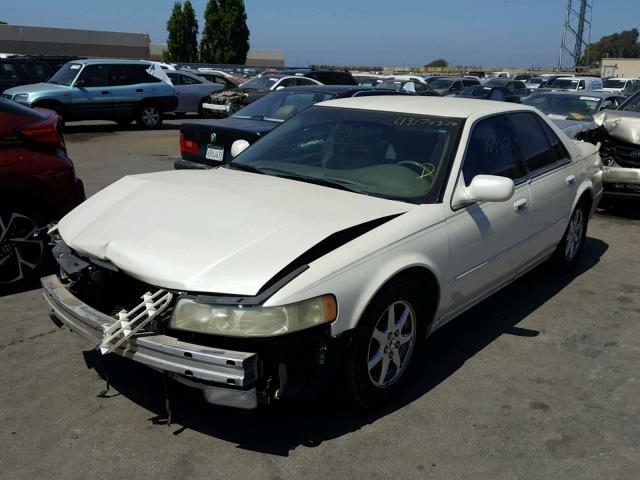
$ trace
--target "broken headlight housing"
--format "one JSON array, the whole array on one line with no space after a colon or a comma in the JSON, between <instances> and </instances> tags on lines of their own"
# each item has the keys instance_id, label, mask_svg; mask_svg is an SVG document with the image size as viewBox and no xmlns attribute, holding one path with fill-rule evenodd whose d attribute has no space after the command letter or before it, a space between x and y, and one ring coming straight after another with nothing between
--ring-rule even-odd
<instances>
[{"instance_id":1,"label":"broken headlight housing","mask_svg":"<svg viewBox=\"0 0 640 480\"><path fill-rule=\"evenodd\" d=\"M334 321L337 315L337 307L335 298L331 294L314 298L283 306L253 306L212 304L198 301L194 298L184 297L179 299L174 309L170 322L170 327L174 329L216 335L239 337L266 337L282 335Z\"/></svg>"}]
</instances>

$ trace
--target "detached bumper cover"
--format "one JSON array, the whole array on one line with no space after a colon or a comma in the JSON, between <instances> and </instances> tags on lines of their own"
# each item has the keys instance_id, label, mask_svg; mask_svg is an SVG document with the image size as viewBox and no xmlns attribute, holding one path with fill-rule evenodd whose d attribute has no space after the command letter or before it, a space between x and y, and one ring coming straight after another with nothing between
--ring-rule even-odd
<instances>
[{"instance_id":1,"label":"detached bumper cover","mask_svg":"<svg viewBox=\"0 0 640 480\"><path fill-rule=\"evenodd\" d=\"M258 379L258 357L256 353L241 352L218 349L185 342L169 336L154 334L143 334L132 338L112 352L153 368L173 374L179 379L190 380L189 385L202 388L206 399L212 403L243 408L255 408L257 404L254 385ZM117 320L104 314L84 303L72 294L56 276L52 275L42 279L43 295L52 316L57 321L96 345L103 339L104 326L113 325Z\"/></svg>"}]
</instances>

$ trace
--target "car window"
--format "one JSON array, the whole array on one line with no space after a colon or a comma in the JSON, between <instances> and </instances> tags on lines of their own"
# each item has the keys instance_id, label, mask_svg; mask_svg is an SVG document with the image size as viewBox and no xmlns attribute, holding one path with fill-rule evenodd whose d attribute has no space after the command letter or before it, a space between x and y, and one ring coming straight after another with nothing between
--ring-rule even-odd
<instances>
[{"instance_id":1,"label":"car window","mask_svg":"<svg viewBox=\"0 0 640 480\"><path fill-rule=\"evenodd\" d=\"M126 64L111 64L109 70L109 84L112 86L119 86L132 84L131 83L128 73L128 69Z\"/></svg>"},{"instance_id":2,"label":"car window","mask_svg":"<svg viewBox=\"0 0 640 480\"><path fill-rule=\"evenodd\" d=\"M556 134L543 120L536 117L536 119L541 126L550 144L555 151L556 157L559 160L571 159L568 152L565 147Z\"/></svg>"},{"instance_id":3,"label":"car window","mask_svg":"<svg viewBox=\"0 0 640 480\"><path fill-rule=\"evenodd\" d=\"M163 81L159 78L154 76L147 71L151 67L147 64L129 64L127 67L130 85L131 84L158 83Z\"/></svg>"},{"instance_id":4,"label":"car window","mask_svg":"<svg viewBox=\"0 0 640 480\"><path fill-rule=\"evenodd\" d=\"M188 85L201 84L202 82L197 79L194 78L186 75L180 75L180 79L182 84L184 85Z\"/></svg>"},{"instance_id":5,"label":"car window","mask_svg":"<svg viewBox=\"0 0 640 480\"><path fill-rule=\"evenodd\" d=\"M182 76L179 75L175 73L172 73L166 72L167 75L171 81L173 85L180 85Z\"/></svg>"},{"instance_id":6,"label":"car window","mask_svg":"<svg viewBox=\"0 0 640 480\"><path fill-rule=\"evenodd\" d=\"M296 84L297 79L295 78L286 78L279 83L278 87L286 87L295 86Z\"/></svg>"},{"instance_id":7,"label":"car window","mask_svg":"<svg viewBox=\"0 0 640 480\"><path fill-rule=\"evenodd\" d=\"M49 75L49 72L45 66L39 63L23 62L23 67L30 79L41 81L48 79Z\"/></svg>"},{"instance_id":8,"label":"car window","mask_svg":"<svg viewBox=\"0 0 640 480\"><path fill-rule=\"evenodd\" d=\"M298 78L297 80L297 84L301 86L304 85L315 85L315 81L314 83L311 79L305 78Z\"/></svg>"},{"instance_id":9,"label":"car window","mask_svg":"<svg viewBox=\"0 0 640 480\"><path fill-rule=\"evenodd\" d=\"M616 107L616 102L615 98L606 98L602 103L600 107L600 110L608 109L612 109Z\"/></svg>"},{"instance_id":10,"label":"car window","mask_svg":"<svg viewBox=\"0 0 640 480\"><path fill-rule=\"evenodd\" d=\"M13 64L9 63L0 63L0 78L7 80L14 80L19 79L19 76L17 70Z\"/></svg>"},{"instance_id":11,"label":"car window","mask_svg":"<svg viewBox=\"0 0 640 480\"><path fill-rule=\"evenodd\" d=\"M514 113L507 115L513 129L515 139L526 167L531 172L546 167L557 161L556 153L550 144L540 124L532 113Z\"/></svg>"},{"instance_id":12,"label":"car window","mask_svg":"<svg viewBox=\"0 0 640 480\"><path fill-rule=\"evenodd\" d=\"M95 64L93 65L87 65L83 70L79 79L84 82L83 87L98 87L107 86L108 82L107 74L108 70L107 65L101 64Z\"/></svg>"},{"instance_id":13,"label":"car window","mask_svg":"<svg viewBox=\"0 0 640 480\"><path fill-rule=\"evenodd\" d=\"M514 180L524 177L524 173L517 159L509 126L503 115L489 117L479 121L474 126L470 136L462 171L467 187L474 177L481 174L503 176Z\"/></svg>"}]
</instances>

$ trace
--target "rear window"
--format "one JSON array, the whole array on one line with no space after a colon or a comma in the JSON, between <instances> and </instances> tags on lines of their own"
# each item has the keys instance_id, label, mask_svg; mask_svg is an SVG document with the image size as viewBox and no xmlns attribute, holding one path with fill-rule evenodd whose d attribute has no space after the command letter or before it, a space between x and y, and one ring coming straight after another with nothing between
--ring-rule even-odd
<instances>
[{"instance_id":1,"label":"rear window","mask_svg":"<svg viewBox=\"0 0 640 480\"><path fill-rule=\"evenodd\" d=\"M0 63L0 79L7 80L17 80L21 77L19 77L17 69L15 65L11 63Z\"/></svg>"},{"instance_id":2,"label":"rear window","mask_svg":"<svg viewBox=\"0 0 640 480\"><path fill-rule=\"evenodd\" d=\"M312 78L326 85L356 85L358 84L350 73L346 72L336 71L332 71L330 72L311 72L306 75L307 77Z\"/></svg>"},{"instance_id":3,"label":"rear window","mask_svg":"<svg viewBox=\"0 0 640 480\"><path fill-rule=\"evenodd\" d=\"M281 90L266 96L246 106L232 117L236 118L262 120L276 122L282 122L290 117L316 103L332 99L335 95L322 92Z\"/></svg>"}]
</instances>

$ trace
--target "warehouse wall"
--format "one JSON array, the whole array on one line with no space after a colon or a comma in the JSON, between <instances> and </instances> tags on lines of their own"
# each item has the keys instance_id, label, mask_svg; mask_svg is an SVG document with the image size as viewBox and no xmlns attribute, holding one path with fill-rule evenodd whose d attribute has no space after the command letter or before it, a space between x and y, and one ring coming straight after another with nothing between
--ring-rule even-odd
<instances>
[{"instance_id":1,"label":"warehouse wall","mask_svg":"<svg viewBox=\"0 0 640 480\"><path fill-rule=\"evenodd\" d=\"M6 25L0 25L0 52L35 55L69 55L95 57L137 58L144 59L149 58L150 51L149 47L150 43L148 34L68 29Z\"/></svg>"},{"instance_id":2,"label":"warehouse wall","mask_svg":"<svg viewBox=\"0 0 640 480\"><path fill-rule=\"evenodd\" d=\"M602 76L607 77L611 76L618 77L625 77L627 78L640 77L640 59L620 58L604 58L602 61Z\"/></svg>"}]
</instances>

